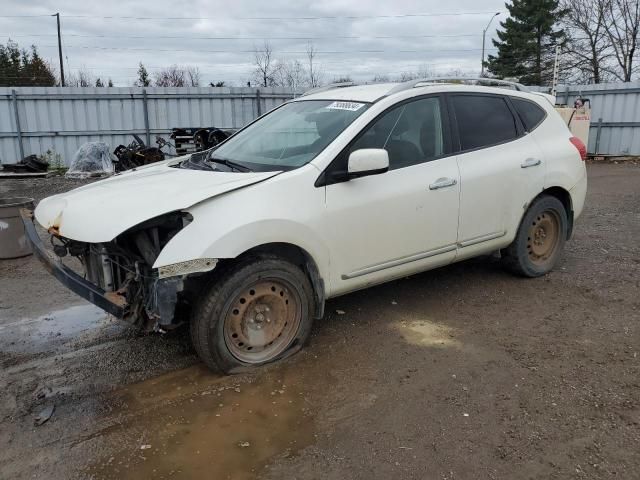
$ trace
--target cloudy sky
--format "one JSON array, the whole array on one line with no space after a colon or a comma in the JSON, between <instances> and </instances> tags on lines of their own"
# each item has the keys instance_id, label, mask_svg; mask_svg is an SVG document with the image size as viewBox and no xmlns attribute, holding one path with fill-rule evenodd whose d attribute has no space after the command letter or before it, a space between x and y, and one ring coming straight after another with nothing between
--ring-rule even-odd
<instances>
[{"instance_id":1,"label":"cloudy sky","mask_svg":"<svg viewBox=\"0 0 640 480\"><path fill-rule=\"evenodd\" d=\"M277 58L285 60L304 59L306 43L313 41L326 82L346 74L357 80L368 80L376 74L393 76L427 67L440 75L455 69L470 74L479 73L483 30L494 12L501 12L487 34L488 53L495 52L490 41L500 20L507 16L503 0L460 0L449 2L438 0L397 0L390 2L367 0L328 0L307 4L290 0L173 1L163 0L114 1L48 0L29 2L21 0L0 0L0 44L11 38L22 46L37 45L42 55L54 65L58 65L55 17L48 16L59 11L61 16L65 71L83 68L102 78L111 77L116 86L128 86L135 81L138 62L142 61L151 73L160 68L172 64L198 66L204 83L220 81L235 85L244 85L252 76L253 49L268 39Z\"/></svg>"}]
</instances>

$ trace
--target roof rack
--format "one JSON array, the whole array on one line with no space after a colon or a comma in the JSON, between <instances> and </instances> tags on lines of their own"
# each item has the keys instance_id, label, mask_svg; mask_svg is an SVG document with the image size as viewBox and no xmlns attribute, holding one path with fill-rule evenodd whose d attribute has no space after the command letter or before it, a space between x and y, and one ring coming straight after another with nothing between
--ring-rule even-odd
<instances>
[{"instance_id":1,"label":"roof rack","mask_svg":"<svg viewBox=\"0 0 640 480\"><path fill-rule=\"evenodd\" d=\"M396 93L414 88L422 85L423 84L449 82L470 82L490 84L502 86L508 86L518 91L529 91L527 87L519 83L498 79L482 77L435 77L431 78L416 79L401 83L390 90L386 96Z\"/></svg>"},{"instance_id":2,"label":"roof rack","mask_svg":"<svg viewBox=\"0 0 640 480\"><path fill-rule=\"evenodd\" d=\"M337 82L339 83L334 83L324 86L311 89L304 92L301 96L305 96L308 95L322 92L330 90L337 88L341 88L353 86L358 85L354 82Z\"/></svg>"}]
</instances>

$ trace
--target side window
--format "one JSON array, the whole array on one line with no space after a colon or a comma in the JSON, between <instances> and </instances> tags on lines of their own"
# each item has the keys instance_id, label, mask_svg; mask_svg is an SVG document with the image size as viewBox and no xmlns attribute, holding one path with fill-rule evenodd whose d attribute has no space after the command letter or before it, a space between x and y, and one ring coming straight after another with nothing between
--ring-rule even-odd
<instances>
[{"instance_id":1,"label":"side window","mask_svg":"<svg viewBox=\"0 0 640 480\"><path fill-rule=\"evenodd\" d=\"M527 131L530 132L534 130L542 121L546 117L546 112L541 107L530 101L522 99L511 97L511 101L514 107L521 119Z\"/></svg>"},{"instance_id":2,"label":"side window","mask_svg":"<svg viewBox=\"0 0 640 480\"><path fill-rule=\"evenodd\" d=\"M453 107L455 114L460 139L461 149L466 150L489 146L517 138L516 121L504 98L499 96L488 96L456 95L451 97Z\"/></svg>"},{"instance_id":3,"label":"side window","mask_svg":"<svg viewBox=\"0 0 640 480\"><path fill-rule=\"evenodd\" d=\"M421 163L443 155L443 136L439 98L432 97L417 100L397 107L390 110L368 127L362 135L351 147L349 152L365 148L385 148L389 154L390 170Z\"/></svg>"}]
</instances>

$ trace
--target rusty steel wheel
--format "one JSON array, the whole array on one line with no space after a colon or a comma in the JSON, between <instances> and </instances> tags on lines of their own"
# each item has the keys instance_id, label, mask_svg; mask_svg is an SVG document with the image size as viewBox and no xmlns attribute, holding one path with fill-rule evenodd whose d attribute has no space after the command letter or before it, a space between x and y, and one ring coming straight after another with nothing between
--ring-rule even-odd
<instances>
[{"instance_id":1,"label":"rusty steel wheel","mask_svg":"<svg viewBox=\"0 0 640 480\"><path fill-rule=\"evenodd\" d=\"M304 345L310 334L315 303L313 287L308 277L299 265L272 255L264 254L259 257L250 257L230 267L218 271L218 276L195 304L191 325L191 335L194 346L200 357L210 368L229 373L239 372L246 368L282 359L296 352Z\"/></svg>"},{"instance_id":2,"label":"rusty steel wheel","mask_svg":"<svg viewBox=\"0 0 640 480\"><path fill-rule=\"evenodd\" d=\"M559 259L567 237L568 223L568 213L564 205L558 198L548 195L542 195L534 200L523 217L514 240L508 247L501 251L503 262L508 269L519 275L530 277L536 277L546 274L552 269Z\"/></svg>"},{"instance_id":3,"label":"rusty steel wheel","mask_svg":"<svg viewBox=\"0 0 640 480\"><path fill-rule=\"evenodd\" d=\"M550 209L542 212L533 219L529 228L527 242L527 248L530 261L534 264L541 266L545 265L554 254L558 246L560 238L560 218L556 211Z\"/></svg>"},{"instance_id":4,"label":"rusty steel wheel","mask_svg":"<svg viewBox=\"0 0 640 480\"><path fill-rule=\"evenodd\" d=\"M281 354L290 343L298 330L302 316L300 301L295 292L286 282L280 279L262 279L244 289L234 298L224 320L224 340L231 354L241 362L253 364L267 361Z\"/></svg>"}]
</instances>

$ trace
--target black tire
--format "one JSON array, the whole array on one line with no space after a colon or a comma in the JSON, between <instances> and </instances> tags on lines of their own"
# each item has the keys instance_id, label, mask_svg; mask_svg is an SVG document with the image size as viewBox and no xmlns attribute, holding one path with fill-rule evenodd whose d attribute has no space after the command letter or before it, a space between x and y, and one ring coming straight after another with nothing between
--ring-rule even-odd
<instances>
[{"instance_id":1,"label":"black tire","mask_svg":"<svg viewBox=\"0 0 640 480\"><path fill-rule=\"evenodd\" d=\"M307 341L311 330L313 307L313 290L309 280L302 270L292 263L276 257L263 256L244 261L221 273L208 289L204 290L202 297L195 307L191 322L191 336L194 347L200 357L210 369L218 369L226 373L234 373L251 367L273 362L298 351Z\"/></svg>"},{"instance_id":2,"label":"black tire","mask_svg":"<svg viewBox=\"0 0 640 480\"><path fill-rule=\"evenodd\" d=\"M561 255L567 236L568 222L567 213L561 201L554 197L547 195L542 195L534 200L522 219L515 240L502 253L503 262L506 268L516 274L528 277L537 277L546 274L555 266Z\"/></svg>"}]
</instances>

